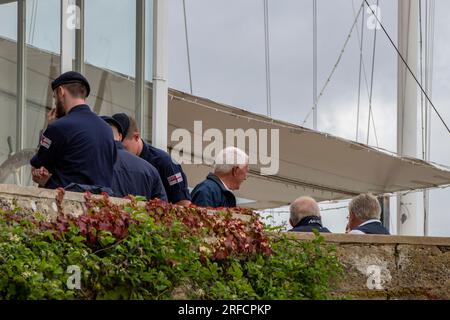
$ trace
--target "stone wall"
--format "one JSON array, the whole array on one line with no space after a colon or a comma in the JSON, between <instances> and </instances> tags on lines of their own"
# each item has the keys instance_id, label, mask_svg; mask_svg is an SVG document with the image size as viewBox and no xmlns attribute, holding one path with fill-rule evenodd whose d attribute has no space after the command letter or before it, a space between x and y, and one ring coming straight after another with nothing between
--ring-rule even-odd
<instances>
[{"instance_id":1,"label":"stone wall","mask_svg":"<svg viewBox=\"0 0 450 320\"><path fill-rule=\"evenodd\" d=\"M345 273L341 282L337 285L339 289L334 293L336 297L350 297L360 299L450 299L450 238L420 237L358 235L333 234L324 234L325 242L336 246L336 252L345 269ZM30 212L41 212L49 219L53 219L58 213L55 191L28 187L21 187L13 185L0 185L0 208L11 208L18 207ZM83 194L66 192L62 205L63 212L78 215L83 213L85 209ZM315 235L295 233L289 235L304 240L311 240ZM125 202L126 200L112 198L111 201L118 203Z\"/></svg>"},{"instance_id":2,"label":"stone wall","mask_svg":"<svg viewBox=\"0 0 450 320\"><path fill-rule=\"evenodd\" d=\"M335 293L337 297L349 296L358 299L450 299L450 238L366 235L324 234L326 242L336 246L336 252L345 269L344 277L338 285L339 290ZM313 238L312 234L294 234L295 237L307 240Z\"/></svg>"}]
</instances>

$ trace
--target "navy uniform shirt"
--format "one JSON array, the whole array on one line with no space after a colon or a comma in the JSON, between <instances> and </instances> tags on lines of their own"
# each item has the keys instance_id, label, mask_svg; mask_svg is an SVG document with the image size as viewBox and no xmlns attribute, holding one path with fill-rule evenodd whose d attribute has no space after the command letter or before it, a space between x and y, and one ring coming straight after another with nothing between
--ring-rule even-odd
<instances>
[{"instance_id":1,"label":"navy uniform shirt","mask_svg":"<svg viewBox=\"0 0 450 320\"><path fill-rule=\"evenodd\" d=\"M300 222L292 229L288 231L295 232L313 232L314 229L318 231L319 232L326 233L330 233L330 231L326 228L322 226L321 218L316 216L307 216L300 220Z\"/></svg>"},{"instance_id":2,"label":"navy uniform shirt","mask_svg":"<svg viewBox=\"0 0 450 320\"><path fill-rule=\"evenodd\" d=\"M116 141L117 151L117 160L114 166L114 170L112 188L115 196L122 197L129 195L134 195L143 196L149 199L158 198L162 200L167 201L166 193L160 177L156 168L144 160L127 151L123 146L121 142Z\"/></svg>"},{"instance_id":3,"label":"navy uniform shirt","mask_svg":"<svg viewBox=\"0 0 450 320\"><path fill-rule=\"evenodd\" d=\"M187 178L182 169L181 165L174 163L170 155L166 152L146 143L143 140L143 148L141 152L140 157L150 163L157 169L167 195L168 201L171 203L176 203L182 200L190 200Z\"/></svg>"},{"instance_id":4,"label":"navy uniform shirt","mask_svg":"<svg viewBox=\"0 0 450 320\"><path fill-rule=\"evenodd\" d=\"M83 104L72 108L68 114L49 125L41 137L39 151L30 161L31 165L36 168L45 167L52 175L45 187L52 189L60 187L65 187L72 183L84 185L99 186L110 188L112 184L113 168L117 154L112 131L109 125L89 109L88 105Z\"/></svg>"},{"instance_id":5,"label":"navy uniform shirt","mask_svg":"<svg viewBox=\"0 0 450 320\"><path fill-rule=\"evenodd\" d=\"M382 225L381 221L374 219L365 222L360 225L349 233L354 234L369 234L390 235L389 231Z\"/></svg>"},{"instance_id":6,"label":"navy uniform shirt","mask_svg":"<svg viewBox=\"0 0 450 320\"><path fill-rule=\"evenodd\" d=\"M236 207L236 199L233 193L225 187L219 177L211 173L210 173L204 181L199 184L193 189L192 194L192 202L196 205L204 207Z\"/></svg>"}]
</instances>

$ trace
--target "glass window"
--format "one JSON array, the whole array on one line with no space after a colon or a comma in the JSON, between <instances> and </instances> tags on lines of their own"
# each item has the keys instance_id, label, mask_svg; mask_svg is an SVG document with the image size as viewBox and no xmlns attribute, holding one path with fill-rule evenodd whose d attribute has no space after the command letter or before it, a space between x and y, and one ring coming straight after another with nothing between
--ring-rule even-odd
<instances>
[{"instance_id":1,"label":"glass window","mask_svg":"<svg viewBox=\"0 0 450 320\"><path fill-rule=\"evenodd\" d=\"M59 75L60 71L60 0L33 0L27 2L26 39L27 46L26 57L27 68L26 79L26 95L27 99L26 108L26 133L25 148L30 149L37 149L39 143L40 135L47 125L46 116L48 111L52 108L53 104L51 81ZM24 170L23 184L28 185L32 184L30 168L28 165Z\"/></svg>"},{"instance_id":2,"label":"glass window","mask_svg":"<svg viewBox=\"0 0 450 320\"><path fill-rule=\"evenodd\" d=\"M86 75L91 84L92 93L88 101L90 105L96 113L110 115L121 111L135 117L135 92L134 79L135 75L136 11L136 0L91 0L85 2L85 47ZM151 30L152 20L152 1L146 1L146 8L147 31L146 38L147 59L146 76L151 76L151 70L147 72L152 60L148 59L152 38ZM146 93L146 110L150 107L151 93ZM151 112L147 112L146 123L150 123Z\"/></svg>"},{"instance_id":3,"label":"glass window","mask_svg":"<svg viewBox=\"0 0 450 320\"><path fill-rule=\"evenodd\" d=\"M17 2L10 2L12 3L0 4L0 19L1 23L0 30L0 110L1 114L0 121L0 183L7 183L11 184L17 182L18 172L14 170L15 166L9 165L11 158L16 151L16 107L17 81L16 77L17 63Z\"/></svg>"}]
</instances>

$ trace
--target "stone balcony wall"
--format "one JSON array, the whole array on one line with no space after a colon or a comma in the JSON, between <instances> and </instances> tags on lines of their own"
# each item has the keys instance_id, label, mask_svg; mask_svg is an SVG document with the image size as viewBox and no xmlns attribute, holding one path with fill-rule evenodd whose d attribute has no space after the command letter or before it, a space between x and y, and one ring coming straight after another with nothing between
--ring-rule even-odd
<instances>
[{"instance_id":1,"label":"stone balcony wall","mask_svg":"<svg viewBox=\"0 0 450 320\"><path fill-rule=\"evenodd\" d=\"M390 236L331 234L323 234L326 243L336 246L336 252L345 269L344 278L337 284L338 289L333 293L337 297L349 297L359 299L450 299L450 238ZM12 185L0 185L0 209L12 209L17 206L30 213L40 212L50 219L55 218L58 213L55 191L30 187L23 187ZM62 204L63 212L78 215L85 211L84 198L83 194L66 192ZM289 235L307 241L312 239L315 235L295 233ZM110 198L115 203L122 203L129 200Z\"/></svg>"}]
</instances>

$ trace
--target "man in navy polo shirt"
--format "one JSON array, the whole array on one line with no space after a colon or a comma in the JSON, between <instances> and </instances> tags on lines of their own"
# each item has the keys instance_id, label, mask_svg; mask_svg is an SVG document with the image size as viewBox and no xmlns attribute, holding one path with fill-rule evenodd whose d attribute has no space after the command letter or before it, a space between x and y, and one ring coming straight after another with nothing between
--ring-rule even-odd
<instances>
[{"instance_id":1,"label":"man in navy polo shirt","mask_svg":"<svg viewBox=\"0 0 450 320\"><path fill-rule=\"evenodd\" d=\"M317 203L313 198L309 197L300 197L293 202L290 206L290 217L289 221L293 229L288 230L294 232L313 232L313 230L323 233L331 233L327 228L323 227L320 214L320 209Z\"/></svg>"},{"instance_id":2,"label":"man in navy polo shirt","mask_svg":"<svg viewBox=\"0 0 450 320\"><path fill-rule=\"evenodd\" d=\"M110 190L112 182L114 162L118 156L111 129L101 118L91 111L85 100L90 92L90 86L85 77L76 72L70 71L61 75L51 83L56 106L55 113L57 119L49 125L41 137L38 153L31 160L33 181L46 188L53 189L60 187L75 191L91 191L95 190L104 191Z\"/></svg>"},{"instance_id":3,"label":"man in navy polo shirt","mask_svg":"<svg viewBox=\"0 0 450 320\"><path fill-rule=\"evenodd\" d=\"M134 195L143 196L149 199L158 198L167 202L167 196L158 172L151 164L146 161L127 151L124 147L122 143L123 130L120 124L114 118L107 116L101 116L102 119L111 126L113 133L117 150L117 160L114 166L114 170L112 188L115 197L124 197L128 195Z\"/></svg>"},{"instance_id":4,"label":"man in navy polo shirt","mask_svg":"<svg viewBox=\"0 0 450 320\"><path fill-rule=\"evenodd\" d=\"M249 160L248 156L245 152L238 148L231 146L222 150L217 154L214 165L214 173L209 173L205 180L200 183L193 189L191 194L193 203L198 206L218 208L219 207L236 207L236 198L233 191L238 190L242 184L247 178L249 168L248 164Z\"/></svg>"},{"instance_id":5,"label":"man in navy polo shirt","mask_svg":"<svg viewBox=\"0 0 450 320\"><path fill-rule=\"evenodd\" d=\"M380 220L381 208L377 198L371 194L361 194L354 198L349 205L349 219L347 227L349 234L371 234L388 235L390 234L386 228L382 224Z\"/></svg>"},{"instance_id":6,"label":"man in navy polo shirt","mask_svg":"<svg viewBox=\"0 0 450 320\"><path fill-rule=\"evenodd\" d=\"M189 206L191 203L191 199L188 188L188 184L186 176L181 166L173 161L170 155L166 152L144 142L142 139L135 119L123 113L119 113L112 116L117 122L119 122L123 130L123 138L122 143L127 150L145 160L155 167L159 174L167 195L168 201L171 203L185 206Z\"/></svg>"}]
</instances>

